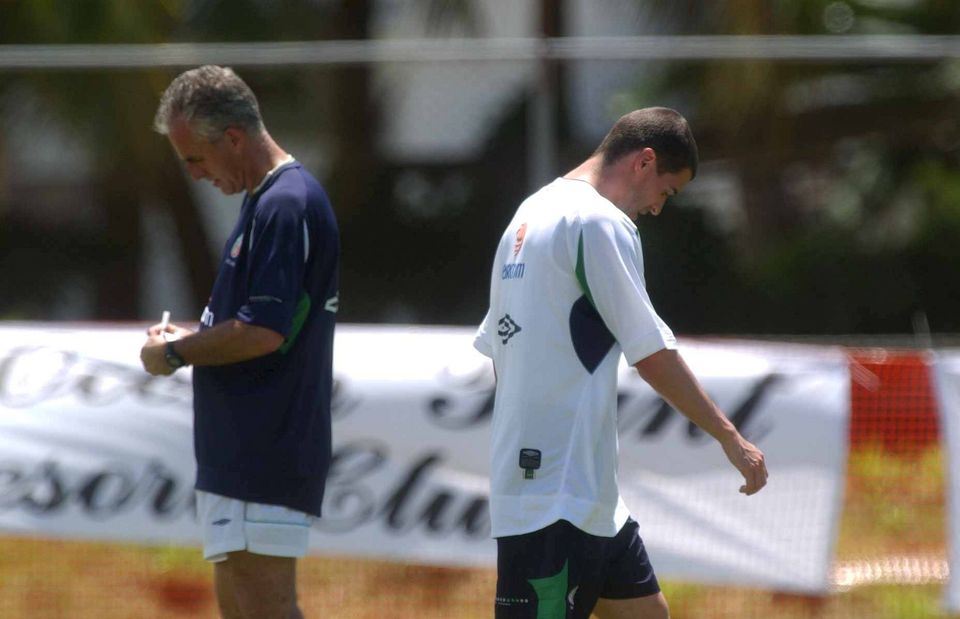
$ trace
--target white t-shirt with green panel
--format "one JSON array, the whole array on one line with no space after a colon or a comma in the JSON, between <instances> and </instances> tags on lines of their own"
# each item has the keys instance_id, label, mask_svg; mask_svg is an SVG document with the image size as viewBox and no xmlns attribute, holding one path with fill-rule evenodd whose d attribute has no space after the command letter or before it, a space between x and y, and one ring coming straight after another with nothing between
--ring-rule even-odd
<instances>
[{"instance_id":1,"label":"white t-shirt with green panel","mask_svg":"<svg viewBox=\"0 0 960 619\"><path fill-rule=\"evenodd\" d=\"M613 537L627 520L628 512L617 487L617 372L621 352L630 365L664 348L675 348L675 339L669 327L657 315L646 292L640 238L634 222L586 182L559 178L523 201L499 242L492 272L489 310L476 335L475 348L493 359L497 380L491 443L491 510L493 538L533 532L564 518L592 535Z\"/></svg>"}]
</instances>

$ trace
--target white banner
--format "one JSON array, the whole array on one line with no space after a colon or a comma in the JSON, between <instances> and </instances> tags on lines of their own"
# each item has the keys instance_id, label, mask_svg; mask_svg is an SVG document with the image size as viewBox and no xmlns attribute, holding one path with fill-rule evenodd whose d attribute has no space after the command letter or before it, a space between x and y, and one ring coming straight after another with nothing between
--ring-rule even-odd
<instances>
[{"instance_id":1,"label":"white banner","mask_svg":"<svg viewBox=\"0 0 960 619\"><path fill-rule=\"evenodd\" d=\"M849 374L846 354L838 349L752 343L681 343L683 355L708 392L739 428L741 433L764 451L770 476L767 486L751 498L738 493L743 478L727 461L718 443L665 404L632 369L621 375L620 436L621 490L643 534L658 574L688 581L762 587L801 593L827 593L831 584L831 569L842 504L848 448Z\"/></svg>"},{"instance_id":2,"label":"white banner","mask_svg":"<svg viewBox=\"0 0 960 619\"><path fill-rule=\"evenodd\" d=\"M947 466L946 485L947 499L948 565L953 566L960 565L960 528L958 524L960 516L960 351L940 352L936 357L933 366L934 387L937 398L942 431L941 438ZM960 613L960 573L952 567L949 571L949 577L945 592L945 604L949 612Z\"/></svg>"},{"instance_id":3,"label":"white banner","mask_svg":"<svg viewBox=\"0 0 960 619\"><path fill-rule=\"evenodd\" d=\"M683 354L712 396L767 455L771 478L768 487L752 498L737 493L741 481L716 444L660 400L630 367L623 366L620 384L621 462L620 484L661 578L815 593L827 591L843 489L849 402L847 361L841 350L778 345L684 342ZM138 355L143 329L95 327L74 328L24 324L0 327L0 529L24 534L161 543L196 543L199 537L192 506L193 462L189 373L181 371L172 378L152 378L140 369ZM493 378L490 363L471 348L472 329L338 326L335 351L334 456L322 518L314 527L310 546L317 553L371 556L444 565L495 565L495 545L489 538L487 495L488 426L492 412Z\"/></svg>"}]
</instances>

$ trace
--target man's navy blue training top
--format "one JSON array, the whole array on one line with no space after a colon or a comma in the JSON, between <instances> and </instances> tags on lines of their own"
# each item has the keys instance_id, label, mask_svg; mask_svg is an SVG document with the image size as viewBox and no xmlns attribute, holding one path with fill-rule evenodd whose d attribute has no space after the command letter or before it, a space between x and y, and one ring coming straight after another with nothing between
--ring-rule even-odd
<instances>
[{"instance_id":1,"label":"man's navy blue training top","mask_svg":"<svg viewBox=\"0 0 960 619\"><path fill-rule=\"evenodd\" d=\"M281 349L268 355L235 364L194 367L194 440L198 467L196 489L246 501L282 505L319 516L331 455L331 402L333 335L338 301L339 233L330 203L320 184L295 161L278 168L255 193L245 196L238 223L226 244L213 290L201 321L201 330L234 319L275 331L286 337Z\"/></svg>"}]
</instances>

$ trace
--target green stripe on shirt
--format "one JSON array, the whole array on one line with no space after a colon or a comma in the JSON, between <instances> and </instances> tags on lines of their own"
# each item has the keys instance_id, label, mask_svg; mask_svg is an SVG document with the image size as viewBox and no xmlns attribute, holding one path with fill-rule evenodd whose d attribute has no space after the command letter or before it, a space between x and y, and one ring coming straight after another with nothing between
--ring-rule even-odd
<instances>
[{"instance_id":1,"label":"green stripe on shirt","mask_svg":"<svg viewBox=\"0 0 960 619\"><path fill-rule=\"evenodd\" d=\"M584 262L583 241L583 234L581 230L579 238L577 261L575 270L577 279L585 295L592 306L596 308L586 277Z\"/></svg>"},{"instance_id":2,"label":"green stripe on shirt","mask_svg":"<svg viewBox=\"0 0 960 619\"><path fill-rule=\"evenodd\" d=\"M279 349L281 354L286 354L292 346L303 327L309 314L311 306L311 299L305 291L298 302L291 326L290 332L284 342Z\"/></svg>"}]
</instances>

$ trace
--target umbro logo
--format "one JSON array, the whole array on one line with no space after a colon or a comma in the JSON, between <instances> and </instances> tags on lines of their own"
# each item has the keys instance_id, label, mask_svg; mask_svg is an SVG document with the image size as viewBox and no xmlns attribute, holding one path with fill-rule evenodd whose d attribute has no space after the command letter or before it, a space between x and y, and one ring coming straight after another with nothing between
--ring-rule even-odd
<instances>
[{"instance_id":1,"label":"umbro logo","mask_svg":"<svg viewBox=\"0 0 960 619\"><path fill-rule=\"evenodd\" d=\"M502 339L502 343L506 344L511 338L522 330L520 326L507 314L498 321L499 328L497 333Z\"/></svg>"},{"instance_id":2,"label":"umbro logo","mask_svg":"<svg viewBox=\"0 0 960 619\"><path fill-rule=\"evenodd\" d=\"M214 526L223 526L231 522L231 519L227 518L223 518L218 520L211 523Z\"/></svg>"}]
</instances>

